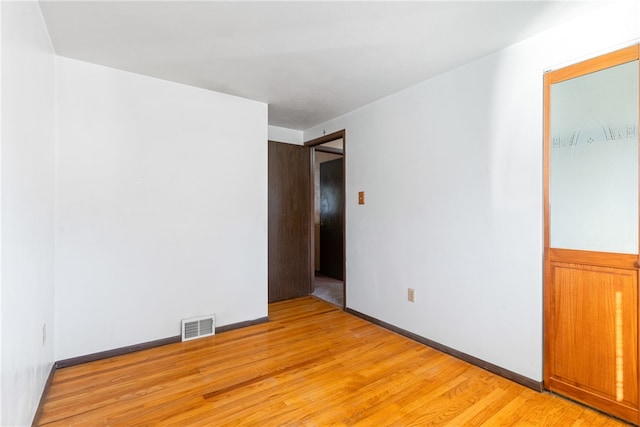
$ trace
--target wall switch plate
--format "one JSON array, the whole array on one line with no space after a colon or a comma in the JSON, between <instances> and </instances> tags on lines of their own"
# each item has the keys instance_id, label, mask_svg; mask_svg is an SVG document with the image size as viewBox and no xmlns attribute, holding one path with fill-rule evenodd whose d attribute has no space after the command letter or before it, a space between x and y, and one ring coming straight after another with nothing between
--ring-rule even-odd
<instances>
[{"instance_id":1,"label":"wall switch plate","mask_svg":"<svg viewBox=\"0 0 640 427\"><path fill-rule=\"evenodd\" d=\"M415 290L412 288L408 288L408 301L411 302L415 302Z\"/></svg>"},{"instance_id":2,"label":"wall switch plate","mask_svg":"<svg viewBox=\"0 0 640 427\"><path fill-rule=\"evenodd\" d=\"M365 193L364 191L360 191L359 193L358 191L358 204L363 205L365 204Z\"/></svg>"}]
</instances>

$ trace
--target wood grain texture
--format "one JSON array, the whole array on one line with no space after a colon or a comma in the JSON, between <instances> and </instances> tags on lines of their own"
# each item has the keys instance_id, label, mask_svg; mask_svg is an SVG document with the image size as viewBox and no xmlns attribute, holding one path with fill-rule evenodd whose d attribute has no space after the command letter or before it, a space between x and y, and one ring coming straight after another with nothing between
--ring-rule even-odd
<instances>
[{"instance_id":1,"label":"wood grain texture","mask_svg":"<svg viewBox=\"0 0 640 427\"><path fill-rule=\"evenodd\" d=\"M304 145L309 147L313 147L327 143L339 139L343 139L343 144L346 137L346 129L341 129L343 130L336 131L327 135L322 136L305 142Z\"/></svg>"},{"instance_id":2,"label":"wood grain texture","mask_svg":"<svg viewBox=\"0 0 640 427\"><path fill-rule=\"evenodd\" d=\"M272 302L311 294L311 273L313 269L310 224L312 217L311 202L310 149L306 147L269 141L268 152L268 299Z\"/></svg>"},{"instance_id":3,"label":"wood grain texture","mask_svg":"<svg viewBox=\"0 0 640 427\"><path fill-rule=\"evenodd\" d=\"M576 250L549 248L549 261L559 263L575 263L583 265L593 266L612 267L622 269L637 270L636 263L638 259L638 255L628 254L584 251Z\"/></svg>"},{"instance_id":4,"label":"wood grain texture","mask_svg":"<svg viewBox=\"0 0 640 427\"><path fill-rule=\"evenodd\" d=\"M99 360L148 349L182 341L181 340L181 335L166 338L113 349L109 350L61 360L57 361L55 365L58 368L64 368L72 366L79 365Z\"/></svg>"},{"instance_id":5,"label":"wood grain texture","mask_svg":"<svg viewBox=\"0 0 640 427\"><path fill-rule=\"evenodd\" d=\"M551 85L636 60L640 57L640 44L623 49L547 73L544 77L544 323L544 376L545 388L563 394L635 423L640 422L639 402L638 335L640 318L638 314L638 255L618 254L553 248L550 244L550 191Z\"/></svg>"},{"instance_id":6,"label":"wood grain texture","mask_svg":"<svg viewBox=\"0 0 640 427\"><path fill-rule=\"evenodd\" d=\"M493 373L522 385L536 391L543 391L543 384L521 375L457 350L398 327L388 323L364 314L350 308L346 308L347 312L375 324L432 348Z\"/></svg>"},{"instance_id":7,"label":"wood grain texture","mask_svg":"<svg viewBox=\"0 0 640 427\"><path fill-rule=\"evenodd\" d=\"M39 421L43 411L44 407L45 400L52 383L54 374L56 370L56 365L57 364L53 363L50 369L49 374L45 383L42 394L31 425L36 426Z\"/></svg>"},{"instance_id":8,"label":"wood grain texture","mask_svg":"<svg viewBox=\"0 0 640 427\"><path fill-rule=\"evenodd\" d=\"M572 65L547 73L549 84L557 83L598 71L618 65L633 61L639 59L639 45L635 45L625 48Z\"/></svg>"},{"instance_id":9,"label":"wood grain texture","mask_svg":"<svg viewBox=\"0 0 640 427\"><path fill-rule=\"evenodd\" d=\"M549 291L551 307L547 327L554 331L553 338L548 344L550 352L550 375L547 386L551 389L587 403L596 405L607 412L634 422L638 421L638 359L637 330L637 272L633 270L586 266L577 264L552 263L551 280L554 285Z\"/></svg>"},{"instance_id":10,"label":"wood grain texture","mask_svg":"<svg viewBox=\"0 0 640 427\"><path fill-rule=\"evenodd\" d=\"M55 371L39 424L43 426L105 425L244 426L378 426L387 425L410 426L490 426L501 425L536 426L623 425L619 421L553 395L539 393L348 314L329 304L313 298L307 297L270 304L269 322L194 341L174 344Z\"/></svg>"}]
</instances>

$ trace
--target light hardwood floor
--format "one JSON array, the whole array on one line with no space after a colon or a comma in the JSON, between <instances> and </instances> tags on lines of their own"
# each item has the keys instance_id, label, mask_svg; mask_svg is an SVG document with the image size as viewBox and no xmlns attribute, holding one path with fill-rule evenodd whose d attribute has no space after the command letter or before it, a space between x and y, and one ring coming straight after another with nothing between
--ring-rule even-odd
<instances>
[{"instance_id":1,"label":"light hardwood floor","mask_svg":"<svg viewBox=\"0 0 640 427\"><path fill-rule=\"evenodd\" d=\"M40 420L42 426L105 425L140 426L158 425L249 426L353 426L425 426L436 425L459 426L607 426L626 425L611 418L553 395L536 392L348 314L325 302L309 297L271 304L269 308L270 322L224 333L191 342L173 344L56 371Z\"/></svg>"}]
</instances>

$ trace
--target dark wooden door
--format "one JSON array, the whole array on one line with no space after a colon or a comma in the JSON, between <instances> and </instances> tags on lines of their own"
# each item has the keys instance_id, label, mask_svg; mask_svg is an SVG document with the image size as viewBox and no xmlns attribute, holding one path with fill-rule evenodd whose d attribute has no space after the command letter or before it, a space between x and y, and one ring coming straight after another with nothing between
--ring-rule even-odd
<instances>
[{"instance_id":1,"label":"dark wooden door","mask_svg":"<svg viewBox=\"0 0 640 427\"><path fill-rule=\"evenodd\" d=\"M310 218L311 213L310 192L310 149L306 147L269 141L268 149L268 296L269 302L284 300L310 294L311 276Z\"/></svg>"},{"instance_id":2,"label":"dark wooden door","mask_svg":"<svg viewBox=\"0 0 640 427\"><path fill-rule=\"evenodd\" d=\"M343 242L344 207L344 189L343 158L320 163L320 272L327 276L343 280L344 247Z\"/></svg>"}]
</instances>

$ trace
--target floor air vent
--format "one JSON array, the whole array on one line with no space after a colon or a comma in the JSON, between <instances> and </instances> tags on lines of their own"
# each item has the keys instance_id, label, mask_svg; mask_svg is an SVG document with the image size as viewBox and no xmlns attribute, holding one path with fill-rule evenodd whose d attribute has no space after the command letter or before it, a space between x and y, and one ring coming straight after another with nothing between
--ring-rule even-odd
<instances>
[{"instance_id":1,"label":"floor air vent","mask_svg":"<svg viewBox=\"0 0 640 427\"><path fill-rule=\"evenodd\" d=\"M187 319L182 319L182 341L186 341L203 337L210 336L215 334L215 315L210 315Z\"/></svg>"}]
</instances>

